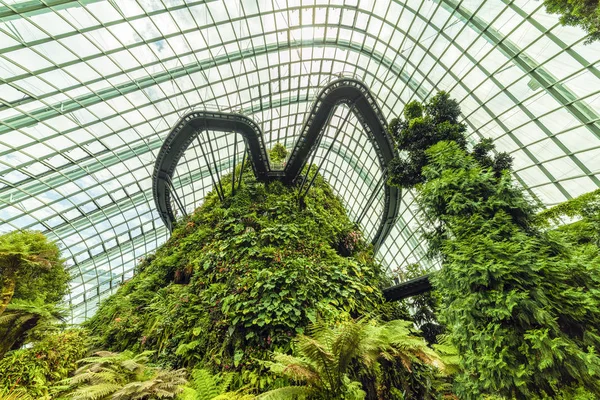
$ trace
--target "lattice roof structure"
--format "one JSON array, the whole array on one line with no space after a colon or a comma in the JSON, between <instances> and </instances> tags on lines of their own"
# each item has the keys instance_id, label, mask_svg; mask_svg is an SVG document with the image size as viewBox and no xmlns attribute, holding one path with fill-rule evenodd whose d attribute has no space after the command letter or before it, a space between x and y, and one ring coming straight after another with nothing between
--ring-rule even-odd
<instances>
[{"instance_id":1,"label":"lattice roof structure","mask_svg":"<svg viewBox=\"0 0 600 400\"><path fill-rule=\"evenodd\" d=\"M473 141L480 137L492 137L499 148L515 158L515 178L541 206L550 206L600 187L600 44L584 45L585 32L560 25L556 16L546 14L541 0L446 0L424 1L301 0L197 1L169 0L0 0L0 230L39 229L60 243L73 275L69 299L75 323L93 314L99 302L133 274L135 263L166 240L169 233L157 213L152 194L152 174L157 154L169 132L182 116L193 111L216 111L241 114L260 124L267 147L279 141L292 149L316 96L329 82L342 76L360 80L368 87L388 121L400 113L409 100L425 100L442 89L458 100ZM356 116L343 104L335 110L313 159L345 203L352 218L359 220L367 237L375 235L383 205L383 179L375 152ZM234 155L241 159L246 148L234 133L209 131L188 148L176 168L173 185L188 212L199 206L214 181L200 150L211 147L211 166L221 176L231 171ZM378 254L391 273L423 258L425 249L419 236L419 222L411 193L402 193L398 219ZM436 268L424 261L422 269Z\"/></svg>"}]
</instances>

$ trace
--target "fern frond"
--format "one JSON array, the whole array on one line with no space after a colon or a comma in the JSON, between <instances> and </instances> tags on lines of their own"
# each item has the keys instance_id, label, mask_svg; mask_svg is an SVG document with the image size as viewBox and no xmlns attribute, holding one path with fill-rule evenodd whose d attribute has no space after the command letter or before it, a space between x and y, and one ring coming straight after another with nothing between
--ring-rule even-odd
<instances>
[{"instance_id":1,"label":"fern frond","mask_svg":"<svg viewBox=\"0 0 600 400\"><path fill-rule=\"evenodd\" d=\"M289 399L294 400L299 399L297 400L305 399L314 392L310 388L303 386L288 386L269 391L259 395L256 398L256 400L284 400Z\"/></svg>"},{"instance_id":2,"label":"fern frond","mask_svg":"<svg viewBox=\"0 0 600 400\"><path fill-rule=\"evenodd\" d=\"M132 359L128 359L121 361L120 365L124 368L131 372L135 372L141 370L139 369L143 369L144 366L137 361Z\"/></svg>"},{"instance_id":3,"label":"fern frond","mask_svg":"<svg viewBox=\"0 0 600 400\"><path fill-rule=\"evenodd\" d=\"M330 350L317 340L306 336L301 336L298 340L297 348L299 352L313 363L317 365L319 369L323 370L327 375L331 376L335 361L334 357Z\"/></svg>"},{"instance_id":4,"label":"fern frond","mask_svg":"<svg viewBox=\"0 0 600 400\"><path fill-rule=\"evenodd\" d=\"M339 374L343 374L348 368L352 359L356 356L364 337L365 332L363 323L344 324L335 337L331 346L331 350L335 359L335 368Z\"/></svg>"},{"instance_id":5,"label":"fern frond","mask_svg":"<svg viewBox=\"0 0 600 400\"><path fill-rule=\"evenodd\" d=\"M122 386L110 383L105 383L96 385L82 387L76 390L72 395L71 400L100 400L113 393L120 389Z\"/></svg>"},{"instance_id":6,"label":"fern frond","mask_svg":"<svg viewBox=\"0 0 600 400\"><path fill-rule=\"evenodd\" d=\"M207 370L203 369L197 369L192 372L193 383L197 393L196 398L198 400L210 400L220 394L215 377Z\"/></svg>"},{"instance_id":7,"label":"fern frond","mask_svg":"<svg viewBox=\"0 0 600 400\"><path fill-rule=\"evenodd\" d=\"M234 378L234 374L226 374L221 381L219 385L219 394L222 394L226 393L230 386Z\"/></svg>"},{"instance_id":8,"label":"fern frond","mask_svg":"<svg viewBox=\"0 0 600 400\"><path fill-rule=\"evenodd\" d=\"M0 392L0 400L34 400L24 391L12 391L9 393Z\"/></svg>"}]
</instances>

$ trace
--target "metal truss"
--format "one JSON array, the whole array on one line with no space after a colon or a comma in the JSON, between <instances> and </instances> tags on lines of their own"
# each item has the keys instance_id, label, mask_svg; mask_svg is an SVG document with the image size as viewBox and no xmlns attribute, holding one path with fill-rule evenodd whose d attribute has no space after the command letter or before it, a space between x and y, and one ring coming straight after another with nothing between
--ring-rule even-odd
<instances>
[{"instance_id":1,"label":"metal truss","mask_svg":"<svg viewBox=\"0 0 600 400\"><path fill-rule=\"evenodd\" d=\"M323 88L317 97L304 123L299 136L282 172L271 167L263 139L263 134L258 125L244 115L206 111L190 113L181 118L168 135L158 154L153 174L153 194L157 210L166 227L171 231L176 217L171 206L171 197L183 215L187 214L172 182L177 164L191 143L204 132L213 131L240 133L246 143L255 177L262 181L278 179L290 184L296 183L311 154L315 155L318 144L324 136L324 126L329 123L335 109L341 104L351 105L351 111L355 114L373 147L378 159L382 177L385 176L389 163L397 155L387 131L387 124L374 98L364 84L356 79L341 78L332 81ZM383 188L385 199L380 224L372 240L375 250L386 239L398 215L399 196L400 192L397 188L388 186L383 178L377 188L372 192L370 201ZM209 160L200 144L215 189L223 201L222 188L219 192L220 180L216 163L214 170L217 176L214 180ZM340 130L339 128L326 153L331 151ZM306 177L300 187L300 191L308 190L314 179L303 189ZM361 213L360 221L366 212L366 206ZM344 121L348 121L349 112Z\"/></svg>"},{"instance_id":2,"label":"metal truss","mask_svg":"<svg viewBox=\"0 0 600 400\"><path fill-rule=\"evenodd\" d=\"M154 163L173 126L185 115L203 109L243 115L259 125L267 148L278 141L293 149L320 91L341 73L363 81L380 107L384 121L400 115L405 104L413 100L424 101L442 89L458 100L473 140L490 136L500 151L507 151L515 158L515 180L544 208L600 187L600 49L597 45L584 46L585 34L576 28L560 26L556 16L546 14L542 3L525 0L437 0L428 2L409 0L253 0L234 2L211 0L128 0L0 0L0 232L16 229L40 229L60 244L73 278L68 302L73 306L72 321L77 323L92 314L101 300L132 276L137 260L159 247L170 235L155 207L152 178ZM376 143L369 139L360 114L340 103L309 155L370 241L377 235L387 201ZM167 202L182 215L199 205L218 177L230 172L249 152L247 143L228 131L206 130L184 151L167 186L178 195ZM399 211L377 255L398 283L404 280L403 265L418 262L426 274L439 266L424 259L425 247L420 233L423 222L409 190L398 201Z\"/></svg>"}]
</instances>

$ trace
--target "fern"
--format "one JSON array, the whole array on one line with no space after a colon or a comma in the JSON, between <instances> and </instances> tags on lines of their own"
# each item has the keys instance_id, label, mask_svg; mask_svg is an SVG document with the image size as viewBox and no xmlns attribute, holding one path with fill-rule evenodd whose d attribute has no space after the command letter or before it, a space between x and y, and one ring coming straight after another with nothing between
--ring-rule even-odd
<instances>
[{"instance_id":1,"label":"fern","mask_svg":"<svg viewBox=\"0 0 600 400\"><path fill-rule=\"evenodd\" d=\"M79 361L84 365L77 370L74 376L64 381L71 387L70 399L75 400L89 400L112 399L117 400L163 398L174 398L183 391L183 386L187 383L185 370L164 370L145 365L152 352L144 352L134 356L131 352L117 353L102 351L97 353L92 357L85 358Z\"/></svg>"},{"instance_id":2,"label":"fern","mask_svg":"<svg viewBox=\"0 0 600 400\"><path fill-rule=\"evenodd\" d=\"M60 326L57 322L64 322L66 314L66 310L53 304L46 304L41 298L34 301L14 299L0 316L0 332L2 332L0 339L0 357L12 348L17 348L38 338L42 332L45 334L58 330Z\"/></svg>"},{"instance_id":3,"label":"fern","mask_svg":"<svg viewBox=\"0 0 600 400\"><path fill-rule=\"evenodd\" d=\"M33 400L26 392L21 390L17 390L17 391L6 392L4 391L0 391L0 400Z\"/></svg>"},{"instance_id":4,"label":"fern","mask_svg":"<svg viewBox=\"0 0 600 400\"><path fill-rule=\"evenodd\" d=\"M402 364L410 372L412 364L417 361L442 368L444 365L441 359L426 343L422 338L412 335L409 321L392 321L382 325L363 320L358 322L351 321L341 324L333 329L319 323L310 328L313 337L301 335L296 339L294 356L277 353L273 356L275 361L267 364L274 373L283 375L297 382L302 382L306 386L291 386L268 392L258 397L260 399L278 398L303 388L306 394L314 394L315 398L328 398L362 399L367 395L359 382L353 381L350 377L353 364L358 363L365 374L375 377L379 376L380 361L388 361L401 360Z\"/></svg>"},{"instance_id":5,"label":"fern","mask_svg":"<svg viewBox=\"0 0 600 400\"><path fill-rule=\"evenodd\" d=\"M196 400L209 400L221 394L218 387L215 377L208 371L204 369L198 369L193 372L192 376L194 381L194 385L196 390Z\"/></svg>"},{"instance_id":6,"label":"fern","mask_svg":"<svg viewBox=\"0 0 600 400\"><path fill-rule=\"evenodd\" d=\"M243 400L254 397L251 396L245 396L237 392L228 391L235 374L212 375L208 370L202 369L197 369L192 372L192 378L191 387L185 388L183 393L178 397L182 400Z\"/></svg>"}]
</instances>

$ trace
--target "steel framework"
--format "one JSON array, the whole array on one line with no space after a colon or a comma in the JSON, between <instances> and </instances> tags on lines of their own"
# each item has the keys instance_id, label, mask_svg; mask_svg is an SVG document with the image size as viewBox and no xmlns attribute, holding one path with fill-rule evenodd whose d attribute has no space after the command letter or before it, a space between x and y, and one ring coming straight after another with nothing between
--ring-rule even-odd
<instances>
[{"instance_id":1,"label":"steel framework","mask_svg":"<svg viewBox=\"0 0 600 400\"><path fill-rule=\"evenodd\" d=\"M75 323L93 313L99 301L132 276L137 260L156 249L170 234L153 205L152 170L161 146L180 118L199 109L241 114L253 120L263 130L266 147L280 141L292 149L319 91L342 72L367 84L386 121L399 115L407 102L426 99L444 89L459 102L473 139L491 137L499 149L515 157L515 178L543 208L600 187L600 47L584 45L585 33L559 24L556 16L546 14L541 1L515 0L325 0L243 0L235 3L218 0L127 0L0 0L0 230L39 229L61 244L73 278L69 298ZM311 157L371 241L379 228L385 200L379 159L359 117L342 104L334 113ZM169 184L178 195L178 212L188 212L198 205L218 174L225 174L248 153L246 143L223 131L208 131L183 154ZM434 271L437 264L427 261L420 232L421 220L409 191L399 201L399 214L377 253L392 276L402 282L405 263L420 263L424 272Z\"/></svg>"}]
</instances>

